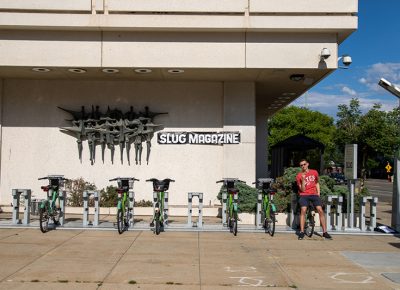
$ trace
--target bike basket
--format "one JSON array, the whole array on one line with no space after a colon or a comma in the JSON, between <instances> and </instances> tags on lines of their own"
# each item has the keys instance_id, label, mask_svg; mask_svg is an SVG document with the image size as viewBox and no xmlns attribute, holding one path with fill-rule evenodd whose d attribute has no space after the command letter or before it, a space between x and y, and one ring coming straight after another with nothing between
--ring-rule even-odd
<instances>
[{"instance_id":1,"label":"bike basket","mask_svg":"<svg viewBox=\"0 0 400 290\"><path fill-rule=\"evenodd\" d=\"M171 182L167 181L162 181L156 182L158 181L153 181L153 190L156 191L160 192L163 191L167 191L169 188L169 183Z\"/></svg>"},{"instance_id":2,"label":"bike basket","mask_svg":"<svg viewBox=\"0 0 400 290\"><path fill-rule=\"evenodd\" d=\"M53 186L60 186L60 180L58 179L50 179L50 185Z\"/></svg>"}]
</instances>

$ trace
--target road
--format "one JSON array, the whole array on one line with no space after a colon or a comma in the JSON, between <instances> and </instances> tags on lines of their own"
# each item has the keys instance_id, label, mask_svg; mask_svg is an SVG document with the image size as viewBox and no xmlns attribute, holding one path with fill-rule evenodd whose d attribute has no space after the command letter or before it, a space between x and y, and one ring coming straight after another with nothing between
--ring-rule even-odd
<instances>
[{"instance_id":1,"label":"road","mask_svg":"<svg viewBox=\"0 0 400 290\"><path fill-rule=\"evenodd\" d=\"M392 203L393 183L388 182L386 179L368 179L364 182L367 187L371 195L374 196L378 197L379 202L386 202L391 204Z\"/></svg>"}]
</instances>

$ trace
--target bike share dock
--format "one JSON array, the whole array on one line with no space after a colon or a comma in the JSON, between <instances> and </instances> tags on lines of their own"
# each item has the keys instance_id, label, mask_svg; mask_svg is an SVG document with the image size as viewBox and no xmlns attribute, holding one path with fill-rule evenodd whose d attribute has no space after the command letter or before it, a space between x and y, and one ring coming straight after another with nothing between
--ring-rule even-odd
<instances>
[{"instance_id":1,"label":"bike share dock","mask_svg":"<svg viewBox=\"0 0 400 290\"><path fill-rule=\"evenodd\" d=\"M98 191L84 191L84 203L82 208L68 208L65 204L65 191L59 191L61 212L60 225L56 229L82 229L105 230L116 230L116 213L110 208L100 208L99 203L101 197ZM203 194L199 192L188 192L187 215L181 213L185 211L184 207L180 208L180 214L176 215L170 212L177 210L167 204L165 211L168 222L165 231L181 231L230 232L222 222L226 216L226 208L222 206L221 208L213 207L214 213L219 210L220 214L209 216L210 208L203 205ZM333 234L381 234L374 231L376 224L376 214L377 198L369 197L362 197L360 201L360 213L349 226L348 215L342 212L343 206L343 198L335 196L329 196L326 208L326 215L328 231ZM31 189L12 189L13 203L11 208L3 207L4 212L0 216L0 228L39 228L39 222L37 206L39 201L32 200ZM128 230L138 231L150 230L151 211L145 214L146 208L132 207L132 221ZM255 216L253 224L243 224L239 219L239 232L265 232L260 226L260 211L256 210L259 214ZM277 222L276 233L295 233L295 213L294 213L278 220L291 220L291 226ZM129 194L129 201L133 206L134 200L134 194L132 190ZM194 207L193 200L198 198L198 204ZM91 198L94 202L94 206L89 206ZM321 230L317 225L316 229L319 233ZM168 200L168 193L164 196ZM226 199L224 193L222 198ZM208 215L203 214L208 211ZM23 218L20 217L23 212Z\"/></svg>"}]
</instances>

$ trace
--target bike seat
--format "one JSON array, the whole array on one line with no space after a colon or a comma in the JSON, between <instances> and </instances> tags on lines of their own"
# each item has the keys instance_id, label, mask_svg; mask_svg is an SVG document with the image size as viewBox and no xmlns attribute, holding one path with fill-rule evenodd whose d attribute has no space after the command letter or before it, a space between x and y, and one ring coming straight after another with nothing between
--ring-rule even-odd
<instances>
[{"instance_id":1,"label":"bike seat","mask_svg":"<svg viewBox=\"0 0 400 290\"><path fill-rule=\"evenodd\" d=\"M228 191L229 194L234 194L239 192L239 190L235 188L232 188L228 189Z\"/></svg>"}]
</instances>

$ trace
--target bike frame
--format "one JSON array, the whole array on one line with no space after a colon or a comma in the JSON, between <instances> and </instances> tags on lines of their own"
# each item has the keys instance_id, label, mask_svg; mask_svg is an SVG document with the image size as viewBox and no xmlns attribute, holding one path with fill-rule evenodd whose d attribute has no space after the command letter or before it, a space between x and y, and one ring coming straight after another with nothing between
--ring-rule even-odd
<instances>
[{"instance_id":1,"label":"bike frame","mask_svg":"<svg viewBox=\"0 0 400 290\"><path fill-rule=\"evenodd\" d=\"M117 209L120 210L122 210L123 214L125 214L125 205L128 198L127 192L125 191L124 191L121 197L122 198L119 198L117 205Z\"/></svg>"},{"instance_id":2,"label":"bike frame","mask_svg":"<svg viewBox=\"0 0 400 290\"><path fill-rule=\"evenodd\" d=\"M234 217L234 214L237 214L238 209L237 204L235 201L234 197L234 193L232 193L228 191L228 194L229 196L227 200L228 202L227 208L229 208L229 216L230 218Z\"/></svg>"},{"instance_id":3,"label":"bike frame","mask_svg":"<svg viewBox=\"0 0 400 290\"><path fill-rule=\"evenodd\" d=\"M49 189L47 195L47 199L41 202L40 207L42 209L44 209L48 204L47 209L49 213L49 214L53 214L55 210L55 205L56 201L59 197L58 194L58 190L54 189Z\"/></svg>"},{"instance_id":4,"label":"bike frame","mask_svg":"<svg viewBox=\"0 0 400 290\"><path fill-rule=\"evenodd\" d=\"M159 211L160 215L159 216L159 221L162 222L164 221L164 202L165 192L163 191L159 191L161 192L157 192L157 196L159 207ZM156 213L154 210L154 214L153 218L155 221L155 217Z\"/></svg>"},{"instance_id":5,"label":"bike frame","mask_svg":"<svg viewBox=\"0 0 400 290\"><path fill-rule=\"evenodd\" d=\"M263 189L262 195L263 193L263 207L265 212L265 216L268 217L270 216L270 211L272 207L273 212L276 212L275 205L274 206L271 196L272 195L268 192L267 194Z\"/></svg>"}]
</instances>

